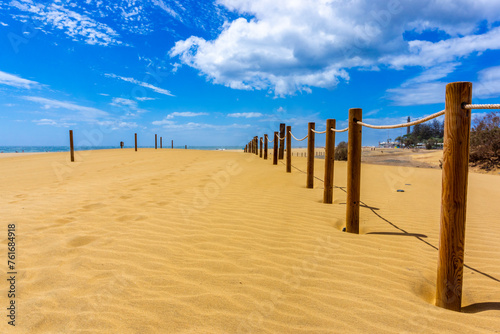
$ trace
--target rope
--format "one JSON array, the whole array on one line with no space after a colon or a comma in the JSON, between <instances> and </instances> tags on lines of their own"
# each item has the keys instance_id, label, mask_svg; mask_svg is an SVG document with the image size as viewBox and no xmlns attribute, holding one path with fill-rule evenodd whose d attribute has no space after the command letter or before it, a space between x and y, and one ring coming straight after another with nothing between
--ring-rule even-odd
<instances>
[{"instance_id":1,"label":"rope","mask_svg":"<svg viewBox=\"0 0 500 334\"><path fill-rule=\"evenodd\" d=\"M500 109L500 104L467 104L463 105L464 110L465 109Z\"/></svg>"},{"instance_id":2,"label":"rope","mask_svg":"<svg viewBox=\"0 0 500 334\"><path fill-rule=\"evenodd\" d=\"M279 137L278 135L278 138L281 142L281 140L285 140L286 139L286 135L283 137Z\"/></svg>"},{"instance_id":3,"label":"rope","mask_svg":"<svg viewBox=\"0 0 500 334\"><path fill-rule=\"evenodd\" d=\"M308 135L307 134L304 138L300 139L296 138L292 133L293 132L289 131L290 135L296 140L298 141L302 141L306 139L307 137L308 139Z\"/></svg>"},{"instance_id":4,"label":"rope","mask_svg":"<svg viewBox=\"0 0 500 334\"><path fill-rule=\"evenodd\" d=\"M326 133L326 129L325 131L321 131L320 133L320 131L316 131L313 129L311 129L311 131L317 134L322 134Z\"/></svg>"},{"instance_id":5,"label":"rope","mask_svg":"<svg viewBox=\"0 0 500 334\"><path fill-rule=\"evenodd\" d=\"M368 124L358 121L355 122L358 124L369 128L378 129L392 129L396 128L407 127L415 125L420 124L427 121L445 114L445 110L443 110L436 113L426 117L419 120L408 123L399 124L395 125L389 125L377 126Z\"/></svg>"},{"instance_id":6,"label":"rope","mask_svg":"<svg viewBox=\"0 0 500 334\"><path fill-rule=\"evenodd\" d=\"M348 131L348 126L347 128L339 130L332 128L329 129L334 132L340 132L338 133Z\"/></svg>"}]
</instances>

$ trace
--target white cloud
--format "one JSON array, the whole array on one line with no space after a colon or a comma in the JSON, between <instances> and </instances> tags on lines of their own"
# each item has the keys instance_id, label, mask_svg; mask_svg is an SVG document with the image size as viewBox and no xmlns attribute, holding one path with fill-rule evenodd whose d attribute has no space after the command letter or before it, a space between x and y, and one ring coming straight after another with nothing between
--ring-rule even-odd
<instances>
[{"instance_id":1,"label":"white cloud","mask_svg":"<svg viewBox=\"0 0 500 334\"><path fill-rule=\"evenodd\" d=\"M9 26L9 25L3 22L0 22L0 26L1 25L6 27L7 26Z\"/></svg>"},{"instance_id":2,"label":"white cloud","mask_svg":"<svg viewBox=\"0 0 500 334\"><path fill-rule=\"evenodd\" d=\"M105 93L101 93L98 95L105 96L110 96L110 95Z\"/></svg>"},{"instance_id":3,"label":"white cloud","mask_svg":"<svg viewBox=\"0 0 500 334\"><path fill-rule=\"evenodd\" d=\"M174 112L166 116L166 119L172 119L175 117L192 117L203 116L208 115L208 113L202 112L194 113L196 112Z\"/></svg>"},{"instance_id":4,"label":"white cloud","mask_svg":"<svg viewBox=\"0 0 500 334\"><path fill-rule=\"evenodd\" d=\"M131 83L138 85L142 87L150 89L160 94L171 96L175 96L169 91L168 90L157 87L145 82L142 82L132 78L124 77L113 74L105 74L105 76L122 80Z\"/></svg>"},{"instance_id":5,"label":"white cloud","mask_svg":"<svg viewBox=\"0 0 500 334\"><path fill-rule=\"evenodd\" d=\"M74 123L69 123L62 121L58 121L51 119L41 119L39 120L33 120L32 122L36 123L38 125L46 125L58 127L68 127L76 124Z\"/></svg>"},{"instance_id":6,"label":"white cloud","mask_svg":"<svg viewBox=\"0 0 500 334\"><path fill-rule=\"evenodd\" d=\"M172 9L168 6L161 0L152 0L152 3L160 8L173 17L179 20L181 20L181 17Z\"/></svg>"},{"instance_id":7,"label":"white cloud","mask_svg":"<svg viewBox=\"0 0 500 334\"><path fill-rule=\"evenodd\" d=\"M239 18L224 25L223 30L216 39L208 40L195 36L177 42L169 53L171 57L178 57L182 63L194 68L214 83L237 89L271 90L279 97L299 91L310 92L312 87L333 88L340 82L349 80L348 70L353 68L374 70L387 65L401 70L406 66L421 66L428 67L457 61L475 52L500 49L500 27L491 29L491 23L497 21L500 10L500 1L480 0L408 0L404 1L368 0L218 0L220 4L246 18ZM435 43L422 40L404 41L403 34L409 30L418 34L425 30L442 31L446 39ZM486 33L476 34L479 24L486 21L488 27Z\"/></svg>"},{"instance_id":8,"label":"white cloud","mask_svg":"<svg viewBox=\"0 0 500 334\"><path fill-rule=\"evenodd\" d=\"M231 129L244 129L252 127L250 124L242 124L218 125L203 123L199 123L191 122L183 124L178 124L172 121L171 123L165 123L169 121L163 121L163 124L154 124L157 125L165 125L162 127L166 129L185 130L208 129L216 130L219 131Z\"/></svg>"},{"instance_id":9,"label":"white cloud","mask_svg":"<svg viewBox=\"0 0 500 334\"><path fill-rule=\"evenodd\" d=\"M253 112L250 112L246 113L231 113L227 115L228 117L243 118L251 118L262 117L263 115L264 114Z\"/></svg>"},{"instance_id":10,"label":"white cloud","mask_svg":"<svg viewBox=\"0 0 500 334\"><path fill-rule=\"evenodd\" d=\"M136 100L143 101L141 102L145 101L149 101L156 100L156 98L144 97L136 97Z\"/></svg>"},{"instance_id":11,"label":"white cloud","mask_svg":"<svg viewBox=\"0 0 500 334\"><path fill-rule=\"evenodd\" d=\"M66 115L66 119L74 119L90 121L94 120L97 118L104 117L108 116L108 113L98 109L94 108L77 105L73 103L39 97L29 96L24 96L23 99L30 101L40 104L46 109L50 109L52 108L57 109L61 108L66 110L77 111L79 116L76 118L70 115Z\"/></svg>"},{"instance_id":12,"label":"white cloud","mask_svg":"<svg viewBox=\"0 0 500 334\"><path fill-rule=\"evenodd\" d=\"M97 21L86 15L83 15L68 9L59 3L54 3L46 5L39 3L35 3L31 0L15 0L10 2L10 6L15 7L21 11L27 13L30 19L35 21L42 26L50 27L54 29L60 30L69 37L74 40L81 40L88 44L105 46L123 44L118 40L119 36L117 32L105 24Z\"/></svg>"},{"instance_id":13,"label":"white cloud","mask_svg":"<svg viewBox=\"0 0 500 334\"><path fill-rule=\"evenodd\" d=\"M285 112L286 112L286 109L280 106L277 110L278 113Z\"/></svg>"},{"instance_id":14,"label":"white cloud","mask_svg":"<svg viewBox=\"0 0 500 334\"><path fill-rule=\"evenodd\" d=\"M417 76L406 81L397 88L388 89L386 98L393 101L393 105L403 106L432 104L437 103L444 103L445 95L445 87L447 83L438 80L445 78L451 73L453 73L460 63L447 63L435 66L425 70Z\"/></svg>"},{"instance_id":15,"label":"white cloud","mask_svg":"<svg viewBox=\"0 0 500 334\"><path fill-rule=\"evenodd\" d=\"M478 74L478 82L473 84L473 98L485 98L498 97L500 94L500 66L496 66L481 70Z\"/></svg>"},{"instance_id":16,"label":"white cloud","mask_svg":"<svg viewBox=\"0 0 500 334\"><path fill-rule=\"evenodd\" d=\"M6 85L18 88L32 89L30 88L40 87L40 83L22 78L5 72L0 71L0 84Z\"/></svg>"}]
</instances>

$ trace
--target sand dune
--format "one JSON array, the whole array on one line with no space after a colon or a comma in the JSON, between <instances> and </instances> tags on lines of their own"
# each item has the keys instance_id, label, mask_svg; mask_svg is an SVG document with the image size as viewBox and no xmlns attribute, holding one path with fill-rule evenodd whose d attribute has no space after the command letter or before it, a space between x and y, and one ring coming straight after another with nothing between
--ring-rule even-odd
<instances>
[{"instance_id":1,"label":"sand dune","mask_svg":"<svg viewBox=\"0 0 500 334\"><path fill-rule=\"evenodd\" d=\"M346 162L336 162L334 205L323 205L323 160L317 159L315 189L305 189L306 158L292 157L295 168L289 175L281 161L277 167L251 154L186 150L122 149L77 153L77 163L69 163L69 153L53 153L5 158L0 161L2 243L6 245L6 225L15 222L18 235L18 315L15 331L3 320L0 324L0 332L35 333L340 333L349 332L406 333L500 333L500 208L498 204L500 177L470 173L463 299L464 313L443 310L433 305L436 275L441 183L441 170L363 164L361 185L361 235L342 233L345 215ZM1 293L1 305L8 305L6 294ZM0 256L6 260L6 246ZM5 276L6 264L0 267Z\"/></svg>"}]
</instances>

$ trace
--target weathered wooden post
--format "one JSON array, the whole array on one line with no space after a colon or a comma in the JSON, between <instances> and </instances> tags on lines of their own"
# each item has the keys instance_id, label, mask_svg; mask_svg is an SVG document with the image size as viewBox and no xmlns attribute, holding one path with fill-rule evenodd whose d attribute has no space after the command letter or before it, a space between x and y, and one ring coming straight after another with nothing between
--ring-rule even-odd
<instances>
[{"instance_id":1,"label":"weathered wooden post","mask_svg":"<svg viewBox=\"0 0 500 334\"><path fill-rule=\"evenodd\" d=\"M347 193L346 218L346 232L359 234L359 211L360 189L361 154L362 132L362 126L356 123L358 121L362 121L362 109L358 108L349 109L348 149Z\"/></svg>"},{"instance_id":2,"label":"weathered wooden post","mask_svg":"<svg viewBox=\"0 0 500 334\"><path fill-rule=\"evenodd\" d=\"M280 126L280 132L279 137L283 139L280 139L279 142L279 152L278 159L281 160L284 158L284 138L286 134L285 133L286 126L285 123L281 123Z\"/></svg>"},{"instance_id":3,"label":"weathered wooden post","mask_svg":"<svg viewBox=\"0 0 500 334\"><path fill-rule=\"evenodd\" d=\"M74 147L73 134L73 130L69 130L70 147L70 156L71 162L74 162Z\"/></svg>"},{"instance_id":4,"label":"weathered wooden post","mask_svg":"<svg viewBox=\"0 0 500 334\"><path fill-rule=\"evenodd\" d=\"M248 145L246 145L244 149L244 153L248 152L247 151L247 149Z\"/></svg>"},{"instance_id":5,"label":"weathered wooden post","mask_svg":"<svg viewBox=\"0 0 500 334\"><path fill-rule=\"evenodd\" d=\"M160 149L162 149L162 138L160 135Z\"/></svg>"},{"instance_id":6,"label":"weathered wooden post","mask_svg":"<svg viewBox=\"0 0 500 334\"><path fill-rule=\"evenodd\" d=\"M291 151L292 153L291 146L291 126L287 126L286 129L286 136L287 134L286 141L286 171L287 173L291 173Z\"/></svg>"},{"instance_id":7,"label":"weathered wooden post","mask_svg":"<svg viewBox=\"0 0 500 334\"><path fill-rule=\"evenodd\" d=\"M258 155L259 153L258 138L258 136L256 136L254 137L255 149L255 155Z\"/></svg>"},{"instance_id":8,"label":"weathered wooden post","mask_svg":"<svg viewBox=\"0 0 500 334\"><path fill-rule=\"evenodd\" d=\"M278 132L274 132L274 141L273 158L273 165L277 165L278 159Z\"/></svg>"},{"instance_id":9,"label":"weathered wooden post","mask_svg":"<svg viewBox=\"0 0 500 334\"><path fill-rule=\"evenodd\" d=\"M157 134L155 134L155 149L157 149Z\"/></svg>"},{"instance_id":10,"label":"weathered wooden post","mask_svg":"<svg viewBox=\"0 0 500 334\"><path fill-rule=\"evenodd\" d=\"M335 144L335 132L331 130L336 128L336 119L327 119L326 124L326 130L325 153L325 159L324 192L324 196L323 203L332 204L333 202L333 196L334 174L334 166Z\"/></svg>"},{"instance_id":11,"label":"weathered wooden post","mask_svg":"<svg viewBox=\"0 0 500 334\"><path fill-rule=\"evenodd\" d=\"M174 148L173 139L171 142L171 148L173 149Z\"/></svg>"},{"instance_id":12,"label":"weathered wooden post","mask_svg":"<svg viewBox=\"0 0 500 334\"><path fill-rule=\"evenodd\" d=\"M135 133L135 151L137 151L137 133Z\"/></svg>"},{"instance_id":13,"label":"weathered wooden post","mask_svg":"<svg viewBox=\"0 0 500 334\"><path fill-rule=\"evenodd\" d=\"M266 134L264 134L264 160L267 160L268 158L268 135Z\"/></svg>"},{"instance_id":14,"label":"weathered wooden post","mask_svg":"<svg viewBox=\"0 0 500 334\"><path fill-rule=\"evenodd\" d=\"M306 154L307 160L307 174L306 187L309 188L313 188L314 186L314 154L315 138L315 134L312 130L316 129L315 128L315 124L314 122L310 122L309 124L308 122L308 137L307 156Z\"/></svg>"},{"instance_id":15,"label":"weathered wooden post","mask_svg":"<svg viewBox=\"0 0 500 334\"><path fill-rule=\"evenodd\" d=\"M263 139L264 138L260 137L260 153L259 157L262 158L263 156Z\"/></svg>"},{"instance_id":16,"label":"weathered wooden post","mask_svg":"<svg viewBox=\"0 0 500 334\"><path fill-rule=\"evenodd\" d=\"M471 121L471 111L462 108L462 104L470 104L472 100L472 82L456 82L446 85L444 133L444 144L442 174L442 184L440 230L437 274L436 297L436 305L450 310L461 311L463 275L467 195L468 172L469 144Z\"/></svg>"}]
</instances>

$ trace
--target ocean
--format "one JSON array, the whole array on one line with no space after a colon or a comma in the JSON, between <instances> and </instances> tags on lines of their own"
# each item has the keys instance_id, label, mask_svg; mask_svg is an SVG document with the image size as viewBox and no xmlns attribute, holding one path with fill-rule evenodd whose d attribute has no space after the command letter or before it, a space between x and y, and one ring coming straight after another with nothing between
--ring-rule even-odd
<instances>
[{"instance_id":1,"label":"ocean","mask_svg":"<svg viewBox=\"0 0 500 334\"><path fill-rule=\"evenodd\" d=\"M66 152L70 150L69 146L0 146L0 153L16 153L44 152ZM208 150L218 150L243 149L243 147L239 146L188 146L187 149ZM113 146L86 146L82 147L75 147L75 151L90 150L113 149L118 149L121 147ZM137 148L154 148L154 146L140 146ZM184 149L184 146L174 146L175 149ZM124 146L124 148L134 148L134 146ZM168 149L171 147L169 146L162 149Z\"/></svg>"}]
</instances>

